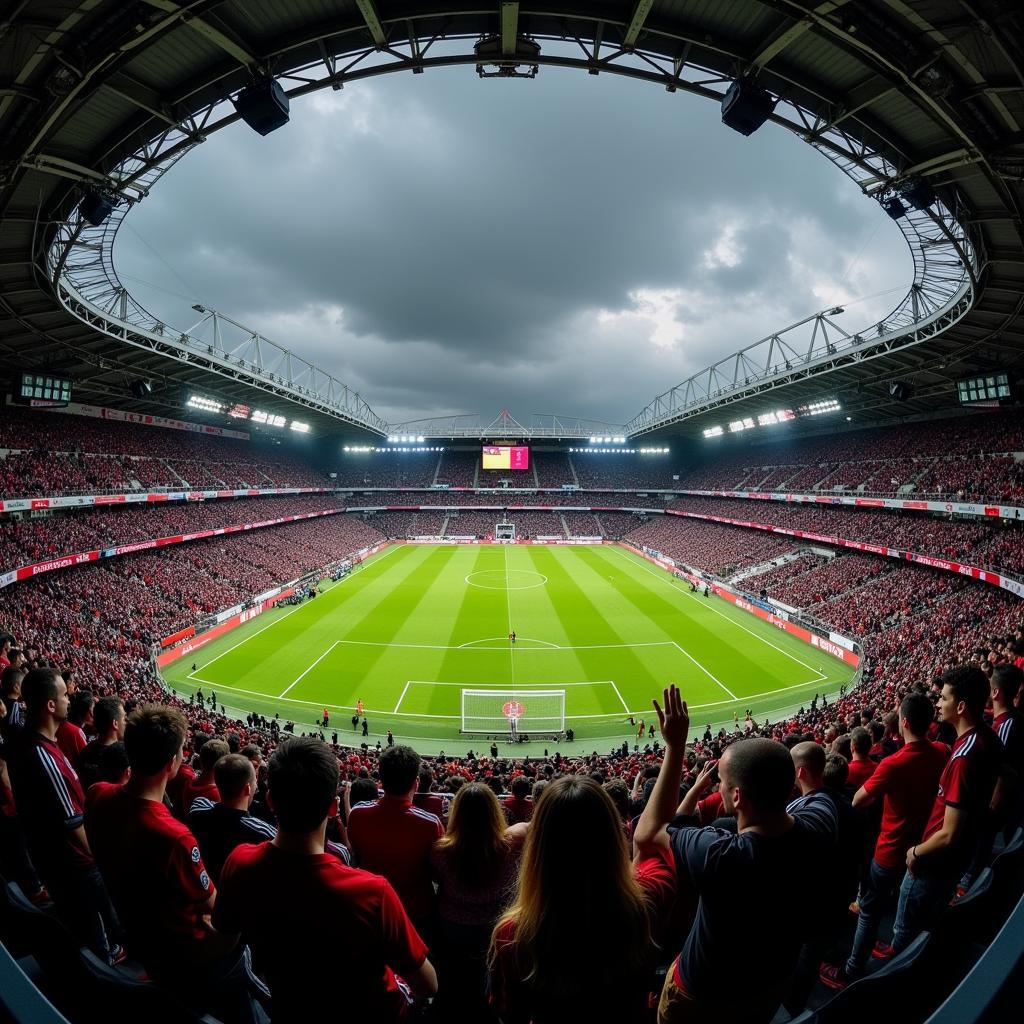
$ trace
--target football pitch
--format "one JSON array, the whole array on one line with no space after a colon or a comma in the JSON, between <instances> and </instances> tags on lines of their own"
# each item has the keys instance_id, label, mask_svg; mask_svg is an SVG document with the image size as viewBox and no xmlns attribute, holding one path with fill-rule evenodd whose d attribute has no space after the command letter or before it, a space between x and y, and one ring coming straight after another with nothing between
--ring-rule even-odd
<instances>
[{"instance_id":1,"label":"football pitch","mask_svg":"<svg viewBox=\"0 0 1024 1024\"><path fill-rule=\"evenodd\" d=\"M852 668L717 598L690 593L689 586L625 548L614 546L447 546L393 545L362 564L354 573L298 606L274 609L165 668L164 678L178 693L213 692L235 718L253 711L295 722L297 733L310 728L327 707L340 742L363 742L350 723L358 700L363 702L372 746L390 727L398 739L413 742L425 752L459 753L485 744L481 737L460 734L461 689L492 689L514 695L526 708L522 730L528 733L530 691L565 690L566 725L574 729L577 741L561 750L600 750L635 736L629 716L655 721L650 702L670 682L677 682L690 706L693 735L731 722L750 708L759 721L784 714L822 692L831 695L852 678ZM516 754L536 753L550 741L517 745Z\"/></svg>"}]
</instances>

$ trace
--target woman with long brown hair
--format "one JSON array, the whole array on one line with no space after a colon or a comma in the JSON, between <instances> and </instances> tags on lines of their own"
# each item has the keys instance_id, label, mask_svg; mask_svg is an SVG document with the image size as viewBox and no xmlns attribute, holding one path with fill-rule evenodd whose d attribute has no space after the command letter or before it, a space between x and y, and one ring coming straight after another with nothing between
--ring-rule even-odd
<instances>
[{"instance_id":1,"label":"woman with long brown hair","mask_svg":"<svg viewBox=\"0 0 1024 1024\"><path fill-rule=\"evenodd\" d=\"M508 826L497 797L489 786L476 782L461 786L451 806L446 835L436 842L432 855L432 865L438 885L439 930L436 953L440 978L444 978L437 1004L438 1013L451 1019L486 1020L489 1014L486 996L486 954L494 924L511 900L523 843L529 827L526 823Z\"/></svg>"},{"instance_id":2,"label":"woman with long brown hair","mask_svg":"<svg viewBox=\"0 0 1024 1024\"><path fill-rule=\"evenodd\" d=\"M652 932L670 907L675 890L675 873L669 857L658 854L632 865L620 818L610 797L592 778L566 775L549 784L535 808L524 852L515 900L494 931L489 958L492 999L503 1024L591 1021L631 1022L645 1019L650 972L656 961Z\"/></svg>"}]
</instances>

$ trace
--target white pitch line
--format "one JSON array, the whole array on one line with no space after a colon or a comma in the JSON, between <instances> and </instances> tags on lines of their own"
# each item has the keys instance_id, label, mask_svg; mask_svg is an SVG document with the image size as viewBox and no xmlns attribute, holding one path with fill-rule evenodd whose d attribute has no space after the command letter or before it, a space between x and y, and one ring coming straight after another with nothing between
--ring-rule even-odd
<instances>
[{"instance_id":1,"label":"white pitch line","mask_svg":"<svg viewBox=\"0 0 1024 1024\"><path fill-rule=\"evenodd\" d=\"M686 651L682 646L673 641L674 646L686 657L692 662L730 696L734 700L739 700L734 693L701 663Z\"/></svg>"},{"instance_id":2,"label":"white pitch line","mask_svg":"<svg viewBox=\"0 0 1024 1024\"><path fill-rule=\"evenodd\" d=\"M803 667L814 673L821 679L828 678L825 674L798 658L783 649L706 602L697 598L692 594L675 585L675 579L666 572L653 569L630 557L623 548L616 546L614 550L636 566L666 581L678 592L689 598L696 600L704 607L727 620L731 623Z\"/></svg>"},{"instance_id":3,"label":"white pitch line","mask_svg":"<svg viewBox=\"0 0 1024 1024\"><path fill-rule=\"evenodd\" d=\"M460 650L464 651L485 650L506 651L505 647L490 647L474 648L463 645L443 645L385 642L375 642L345 639L336 642L340 644L348 644L365 646L452 651ZM658 646L674 646L674 641L664 641L643 642L628 644L603 644L568 646L552 645L540 648L523 648L533 653L547 653L553 651L570 651L600 649L616 649ZM546 643L535 639L533 642Z\"/></svg>"},{"instance_id":4,"label":"white pitch line","mask_svg":"<svg viewBox=\"0 0 1024 1024\"><path fill-rule=\"evenodd\" d=\"M317 665L338 645L338 641L336 641L308 667L275 699L281 699Z\"/></svg>"},{"instance_id":5,"label":"white pitch line","mask_svg":"<svg viewBox=\"0 0 1024 1024\"><path fill-rule=\"evenodd\" d=\"M493 680L460 682L442 682L427 680L410 680L409 684L421 685L471 688L482 687L493 687L497 693L510 687L506 684L495 684ZM546 689L583 686L590 686L610 684L614 686L614 680L600 680L598 681L559 682L542 682L518 683L519 688L528 687Z\"/></svg>"},{"instance_id":6,"label":"white pitch line","mask_svg":"<svg viewBox=\"0 0 1024 1024\"><path fill-rule=\"evenodd\" d=\"M276 625L291 615L300 610L303 605L298 605L244 638L213 658L196 671L202 671L236 649L267 630ZM187 678L200 678L194 673L190 673Z\"/></svg>"},{"instance_id":7,"label":"white pitch line","mask_svg":"<svg viewBox=\"0 0 1024 1024\"><path fill-rule=\"evenodd\" d=\"M411 684L412 680L407 680L407 681L395 706L393 714L398 714L400 706Z\"/></svg>"},{"instance_id":8,"label":"white pitch line","mask_svg":"<svg viewBox=\"0 0 1024 1024\"><path fill-rule=\"evenodd\" d=\"M203 664L197 671L202 671L206 668L268 629L278 624L292 614L312 604L308 601L303 604L297 605L283 615L276 618L265 626L247 636L221 653ZM390 550L384 552L379 558L375 558L369 565L376 565L389 555L403 546L395 544ZM343 583L355 574L354 570L345 577L337 582L330 590L334 591L335 587ZM199 678L190 673L186 678ZM367 565L364 560L357 568Z\"/></svg>"},{"instance_id":9,"label":"white pitch line","mask_svg":"<svg viewBox=\"0 0 1024 1024\"><path fill-rule=\"evenodd\" d=\"M614 681L608 681L612 687L616 695L622 704L628 716L629 712L630 714L628 706L623 698Z\"/></svg>"}]
</instances>

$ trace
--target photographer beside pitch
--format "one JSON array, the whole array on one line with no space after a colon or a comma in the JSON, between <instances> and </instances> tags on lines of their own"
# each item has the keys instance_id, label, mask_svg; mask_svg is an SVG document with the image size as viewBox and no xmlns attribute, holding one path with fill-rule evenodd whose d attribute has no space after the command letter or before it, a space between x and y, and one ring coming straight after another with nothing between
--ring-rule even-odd
<instances>
[{"instance_id":1,"label":"photographer beside pitch","mask_svg":"<svg viewBox=\"0 0 1024 1024\"><path fill-rule=\"evenodd\" d=\"M688 708L674 684L664 691L664 710L653 702L667 750L654 789L636 827L634 842L638 858L668 847L673 853L681 889L689 885L699 900L696 916L679 955L668 971L658 1009L658 1024L707 1019L723 1024L768 1022L774 1017L796 966L806 922L797 914L779 915L759 912L753 894L769 893L784 905L795 905L817 892L838 833L835 809L826 801L808 803L787 812L796 777L791 753L780 743L760 738L741 740L729 746L718 763L725 812L736 816L736 833L685 823L675 817L689 727Z\"/></svg>"}]
</instances>

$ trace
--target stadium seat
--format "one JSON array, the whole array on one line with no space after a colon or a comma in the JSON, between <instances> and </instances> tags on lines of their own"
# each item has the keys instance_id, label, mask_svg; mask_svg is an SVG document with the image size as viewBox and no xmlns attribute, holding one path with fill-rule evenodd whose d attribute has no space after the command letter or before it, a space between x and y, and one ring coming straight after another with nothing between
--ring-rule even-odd
<instances>
[{"instance_id":1,"label":"stadium seat","mask_svg":"<svg viewBox=\"0 0 1024 1024\"><path fill-rule=\"evenodd\" d=\"M877 970L856 981L809 1015L801 1015L792 1023L843 1024L860 1019L868 1019L877 1013L879 1007L884 1007L887 1019L918 1019L933 1007L923 1005L923 997L930 987L920 982L933 961L934 946L931 933L926 931L917 936L908 947ZM936 1001L941 998L941 993L935 992Z\"/></svg>"},{"instance_id":2,"label":"stadium seat","mask_svg":"<svg viewBox=\"0 0 1024 1024\"><path fill-rule=\"evenodd\" d=\"M967 893L949 907L943 914L935 929L935 944L941 960L960 961L966 953L973 959L974 946L987 942L1002 923L1002 918L994 914L996 895L992 868L985 868L979 875Z\"/></svg>"},{"instance_id":3,"label":"stadium seat","mask_svg":"<svg viewBox=\"0 0 1024 1024\"><path fill-rule=\"evenodd\" d=\"M111 967L87 948L81 948L76 956L87 977L87 990L90 994L92 1005L103 1005L104 1019L111 1024L137 1024L143 1020L146 1024L218 1024L217 1019L207 1015L198 1015L187 1010L164 989L153 981L141 979L118 967Z\"/></svg>"},{"instance_id":4,"label":"stadium seat","mask_svg":"<svg viewBox=\"0 0 1024 1024\"><path fill-rule=\"evenodd\" d=\"M75 1002L75 994L82 980L82 973L76 969L78 944L66 927L51 910L41 909L31 902L17 883L9 882L3 889L5 917L8 923L12 941L8 948L19 960L19 965L36 980L50 999L66 1013Z\"/></svg>"}]
</instances>

